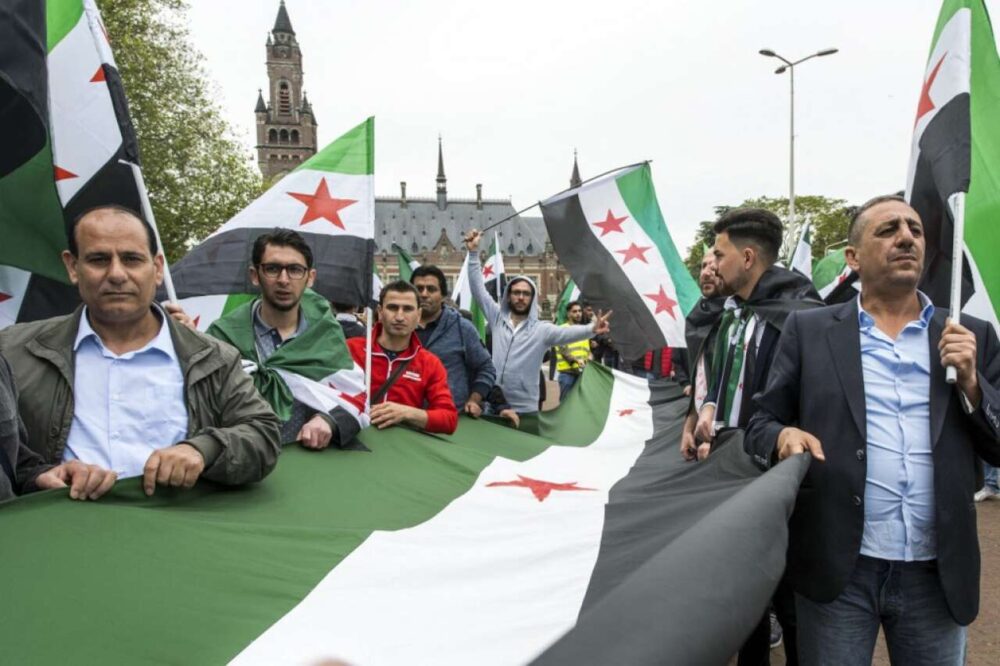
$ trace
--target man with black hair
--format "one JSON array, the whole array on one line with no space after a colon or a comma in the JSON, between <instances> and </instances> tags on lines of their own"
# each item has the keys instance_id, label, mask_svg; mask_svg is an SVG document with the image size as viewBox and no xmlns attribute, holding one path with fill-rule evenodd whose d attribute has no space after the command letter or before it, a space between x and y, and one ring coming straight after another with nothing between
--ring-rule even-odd
<instances>
[{"instance_id":1,"label":"man with black hair","mask_svg":"<svg viewBox=\"0 0 1000 666\"><path fill-rule=\"evenodd\" d=\"M592 340L585 339L561 345L555 348L560 392L559 396L561 402L578 380L584 369L591 359L591 348ZM584 323L584 304L580 301L571 301L566 307L567 321L561 326L565 327L579 325Z\"/></svg>"},{"instance_id":2,"label":"man with black hair","mask_svg":"<svg viewBox=\"0 0 1000 666\"><path fill-rule=\"evenodd\" d=\"M694 437L701 442L712 443L719 427L745 428L754 410L752 396L763 388L767 380L777 341L785 321L791 312L823 305L810 280L800 274L775 265L783 238L783 227L776 215L765 209L743 208L729 211L716 222L713 229L716 235L713 251L720 295L727 297L722 315L710 334L716 336L707 373L709 390L699 413ZM784 634L788 664L797 664L796 655L794 597L789 586L782 581L775 594L774 606ZM768 664L771 639L771 622L766 611L760 623L740 649L739 664Z\"/></svg>"},{"instance_id":3,"label":"man with black hair","mask_svg":"<svg viewBox=\"0 0 1000 666\"><path fill-rule=\"evenodd\" d=\"M358 307L354 305L334 302L330 302L330 306L334 309L336 321L341 325L345 338L360 337L364 337L365 333L365 326L358 317Z\"/></svg>"},{"instance_id":4,"label":"man with black hair","mask_svg":"<svg viewBox=\"0 0 1000 666\"><path fill-rule=\"evenodd\" d=\"M464 319L456 309L444 305L444 300L448 293L447 281L443 272L435 265L421 265L413 270L410 281L418 292L420 311L420 320L416 333L423 347L438 357L446 368L449 387L457 409L476 417L482 413L483 403L495 382L496 372L488 352L482 344L472 323Z\"/></svg>"},{"instance_id":5,"label":"man with black hair","mask_svg":"<svg viewBox=\"0 0 1000 666\"><path fill-rule=\"evenodd\" d=\"M119 477L142 476L145 493L152 495L157 485L191 487L201 477L228 485L259 481L274 468L279 452L279 421L242 369L238 353L227 345L179 324L154 302L155 292L163 277L163 255L158 252L152 228L139 214L118 206L100 206L82 213L67 229L68 249L61 254L71 281L77 285L83 305L70 315L8 327L0 333L0 350L8 357L19 391L19 409L27 435L27 444L50 465L76 460L113 470Z\"/></svg>"},{"instance_id":6,"label":"man with black hair","mask_svg":"<svg viewBox=\"0 0 1000 666\"><path fill-rule=\"evenodd\" d=\"M334 318L327 301L310 289L316 278L312 250L302 235L293 230L277 228L257 237L252 248L252 263L248 270L251 282L260 289L260 297L235 309L211 324L207 333L235 346L245 361L251 364L254 383L282 419L282 442L298 441L306 448L318 450L331 445L343 448L368 422L355 404L340 404L320 410L296 398L287 385L289 377L281 375L282 370L315 380L325 380L340 371L349 374L355 369L347 351L341 326ZM360 390L362 372L358 370L357 384Z\"/></svg>"},{"instance_id":7,"label":"man with black hair","mask_svg":"<svg viewBox=\"0 0 1000 666\"><path fill-rule=\"evenodd\" d=\"M415 332L420 317L419 296L415 287L407 281L397 280L384 286L379 296L378 321L373 328L371 341L354 337L347 342L351 353L357 364L364 365L367 343L371 345L371 424L380 429L402 424L433 433L453 434L457 426L458 413L450 392L445 368L437 356L423 348Z\"/></svg>"}]
</instances>

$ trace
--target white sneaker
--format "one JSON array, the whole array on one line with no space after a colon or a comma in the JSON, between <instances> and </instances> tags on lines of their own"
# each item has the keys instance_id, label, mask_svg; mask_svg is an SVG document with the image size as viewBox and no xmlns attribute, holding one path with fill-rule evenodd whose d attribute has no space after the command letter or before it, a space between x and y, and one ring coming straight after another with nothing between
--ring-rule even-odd
<instances>
[{"instance_id":1,"label":"white sneaker","mask_svg":"<svg viewBox=\"0 0 1000 666\"><path fill-rule=\"evenodd\" d=\"M985 486L974 494L974 501L978 503L988 499L996 499L1000 498L1000 494L988 486Z\"/></svg>"}]
</instances>

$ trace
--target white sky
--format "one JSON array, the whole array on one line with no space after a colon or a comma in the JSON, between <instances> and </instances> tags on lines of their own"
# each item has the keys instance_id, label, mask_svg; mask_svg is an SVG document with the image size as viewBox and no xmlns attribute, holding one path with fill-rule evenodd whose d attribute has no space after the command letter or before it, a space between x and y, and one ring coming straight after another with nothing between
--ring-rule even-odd
<instances>
[{"instance_id":1,"label":"white sky","mask_svg":"<svg viewBox=\"0 0 1000 666\"><path fill-rule=\"evenodd\" d=\"M917 99L940 2L935 0L779 0L699 2L507 0L491 5L471 1L291 0L285 1L304 57L305 86L319 123L320 147L373 113L376 117L376 193L397 196L401 179L407 181L409 196L433 195L438 132L443 135L449 196L470 198L481 181L485 197L511 197L518 208L566 188L576 147L583 177L649 158L663 214L682 254L692 242L698 221L713 218L713 207L760 195L785 196L788 190L788 75L772 74L779 62L756 53L766 46L793 60L829 46L841 49L838 54L809 61L796 70L796 193L845 198L852 203L904 187ZM277 12L278 0L192 0L190 14L193 41L218 92L223 111L250 149L255 142L253 109L258 88L267 88L264 42Z\"/></svg>"}]
</instances>

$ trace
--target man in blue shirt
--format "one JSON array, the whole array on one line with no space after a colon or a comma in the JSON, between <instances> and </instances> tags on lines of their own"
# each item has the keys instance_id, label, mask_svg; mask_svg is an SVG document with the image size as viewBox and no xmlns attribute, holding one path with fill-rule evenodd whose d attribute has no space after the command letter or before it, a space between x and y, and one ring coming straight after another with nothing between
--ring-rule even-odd
<instances>
[{"instance_id":1,"label":"man in blue shirt","mask_svg":"<svg viewBox=\"0 0 1000 666\"><path fill-rule=\"evenodd\" d=\"M795 589L800 663L807 664L869 664L881 624L893 664L964 664L965 628L978 613L979 558L974 498L977 455L996 465L1000 460L1000 344L992 327L979 319L963 316L960 324L946 319L917 288L923 270L925 242L921 217L898 196L885 196L866 202L854 216L845 257L863 283L861 297L845 304L790 315L783 332L765 390L754 398L758 408L750 423L744 446L762 466L805 451L814 456L790 521L787 573ZM957 384L945 382L945 366L957 369Z\"/></svg>"}]
</instances>

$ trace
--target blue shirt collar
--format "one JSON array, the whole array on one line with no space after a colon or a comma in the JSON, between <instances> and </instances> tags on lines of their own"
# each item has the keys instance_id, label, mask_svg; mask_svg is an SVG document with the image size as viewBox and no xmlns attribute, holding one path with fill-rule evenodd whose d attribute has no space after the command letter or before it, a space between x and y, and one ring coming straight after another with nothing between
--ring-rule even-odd
<instances>
[{"instance_id":1,"label":"blue shirt collar","mask_svg":"<svg viewBox=\"0 0 1000 666\"><path fill-rule=\"evenodd\" d=\"M158 350L174 360L178 360L173 344L168 325L165 324L166 314L159 305L154 303L152 307L160 325L157 335L153 339L140 349L120 355L124 358L130 358L135 355L150 350ZM93 339L101 350L106 350L102 340L89 323L88 314L88 308L84 306L81 316L77 334L73 348L74 352L78 351L81 344L88 339Z\"/></svg>"},{"instance_id":2,"label":"blue shirt collar","mask_svg":"<svg viewBox=\"0 0 1000 666\"><path fill-rule=\"evenodd\" d=\"M923 307L920 314L920 318L914 322L916 326L923 329L927 328L935 312L935 307L928 297L922 291L917 291L918 298ZM859 328L863 331L868 331L875 326L874 318L863 309L860 293L857 298Z\"/></svg>"}]
</instances>

